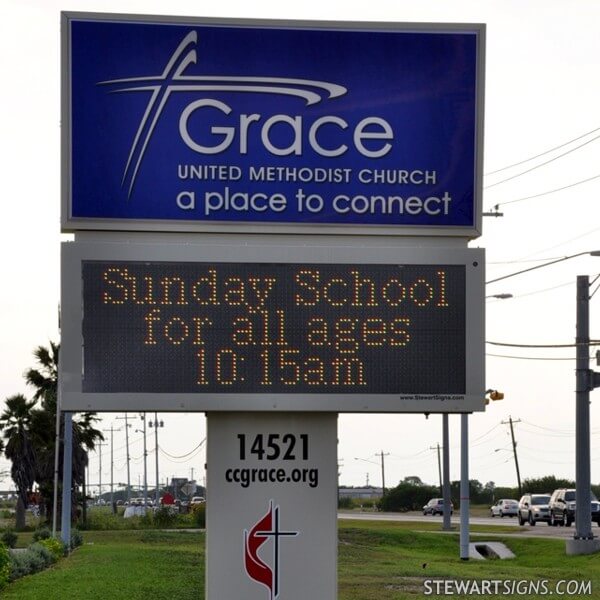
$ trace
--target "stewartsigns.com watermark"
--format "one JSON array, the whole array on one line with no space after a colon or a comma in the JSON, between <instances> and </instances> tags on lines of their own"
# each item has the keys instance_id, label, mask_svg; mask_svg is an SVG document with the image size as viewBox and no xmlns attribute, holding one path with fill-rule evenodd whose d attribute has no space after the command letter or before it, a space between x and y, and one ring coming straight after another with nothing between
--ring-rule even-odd
<instances>
[{"instance_id":1,"label":"stewartsigns.com watermark","mask_svg":"<svg viewBox=\"0 0 600 600\"><path fill-rule=\"evenodd\" d=\"M490 579L476 580L466 579L462 580L446 579L427 579L423 581L424 596L462 596L466 595L473 596L482 595L480 596L496 595L512 597L517 596L524 596L528 597L532 595L592 597L592 580L567 580L551 581L546 579L534 580L512 580Z\"/></svg>"}]
</instances>

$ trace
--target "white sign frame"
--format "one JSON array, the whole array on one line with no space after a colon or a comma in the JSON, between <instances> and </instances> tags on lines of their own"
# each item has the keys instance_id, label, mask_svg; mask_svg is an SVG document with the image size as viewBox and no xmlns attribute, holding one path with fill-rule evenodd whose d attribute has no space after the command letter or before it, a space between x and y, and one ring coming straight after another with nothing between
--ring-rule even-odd
<instances>
[{"instance_id":1,"label":"white sign frame","mask_svg":"<svg viewBox=\"0 0 600 600\"><path fill-rule=\"evenodd\" d=\"M484 293L485 254L483 249L472 249L461 247L427 247L377 246L357 238L355 245L309 245L298 238L285 244L280 239L271 241L250 236L229 238L219 243L217 237L185 243L171 241L165 235L159 243L144 241L132 243L80 242L62 244L61 337L61 371L60 386L63 410L82 411L182 411L290 411L394 413L465 413L485 410ZM466 285L465 315L466 325L466 386L464 395L420 395L416 398L394 394L321 394L289 393L283 394L249 393L91 393L83 391L82 276L82 262L90 260L185 262L227 262L381 264L465 265ZM435 356L426 357L430 368L434 368Z\"/></svg>"},{"instance_id":2,"label":"white sign frame","mask_svg":"<svg viewBox=\"0 0 600 600\"><path fill-rule=\"evenodd\" d=\"M482 23L429 23L295 20L218 18L66 11L61 13L62 34L61 39L61 149L61 232L66 233L81 231L105 231L241 233L264 233L379 236L446 236L471 239L479 237L482 232L484 122L486 25ZM468 226L386 225L358 224L354 225L329 223L317 224L304 224L300 222L270 223L266 222L194 221L166 219L146 220L142 219L76 218L72 214L71 166L72 162L71 64L70 24L74 21L103 21L121 23L137 23L247 27L348 30L424 33L477 33L476 89L475 132L473 143L475 150L473 170L473 224Z\"/></svg>"}]
</instances>

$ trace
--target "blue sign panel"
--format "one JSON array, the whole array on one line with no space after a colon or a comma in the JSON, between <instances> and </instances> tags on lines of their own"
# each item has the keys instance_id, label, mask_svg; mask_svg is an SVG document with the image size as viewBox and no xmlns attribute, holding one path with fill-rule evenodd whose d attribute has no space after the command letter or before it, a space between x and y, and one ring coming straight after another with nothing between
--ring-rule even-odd
<instances>
[{"instance_id":1,"label":"blue sign panel","mask_svg":"<svg viewBox=\"0 0 600 600\"><path fill-rule=\"evenodd\" d=\"M480 179L482 27L408 28L326 27L320 23L277 25L261 22L224 22L135 20L67 15L66 137L65 230L107 227L122 229L207 229L213 224L341 226L354 225L397 228L457 230L477 236Z\"/></svg>"}]
</instances>

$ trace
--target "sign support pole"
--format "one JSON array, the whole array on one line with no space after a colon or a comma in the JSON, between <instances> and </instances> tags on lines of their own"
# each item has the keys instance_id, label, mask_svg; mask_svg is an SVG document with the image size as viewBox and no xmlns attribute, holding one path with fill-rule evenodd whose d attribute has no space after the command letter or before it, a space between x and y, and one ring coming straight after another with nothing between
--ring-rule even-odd
<instances>
[{"instance_id":1,"label":"sign support pole","mask_svg":"<svg viewBox=\"0 0 600 600\"><path fill-rule=\"evenodd\" d=\"M53 504L52 533L52 537L56 537L57 528L58 506L59 467L60 437L61 411L61 391L62 387L59 381L57 399L55 429L55 444L54 477ZM60 381L60 372L59 374L59 379Z\"/></svg>"},{"instance_id":2,"label":"sign support pole","mask_svg":"<svg viewBox=\"0 0 600 600\"><path fill-rule=\"evenodd\" d=\"M461 469L460 492L460 556L461 560L469 560L469 518L470 496L469 473L469 463L468 420L469 416L466 412L461 415Z\"/></svg>"},{"instance_id":3,"label":"sign support pole","mask_svg":"<svg viewBox=\"0 0 600 600\"><path fill-rule=\"evenodd\" d=\"M64 442L63 465L62 509L61 526L61 538L64 544L70 544L71 530L72 487L72 470L73 472L72 449L73 432L72 425L72 412L65 412L64 425Z\"/></svg>"},{"instance_id":4,"label":"sign support pole","mask_svg":"<svg viewBox=\"0 0 600 600\"><path fill-rule=\"evenodd\" d=\"M449 443L449 417L448 413L442 413L443 423L443 530L448 532L451 528L451 504L450 481L450 469L449 464L450 460L449 456L450 452Z\"/></svg>"}]
</instances>

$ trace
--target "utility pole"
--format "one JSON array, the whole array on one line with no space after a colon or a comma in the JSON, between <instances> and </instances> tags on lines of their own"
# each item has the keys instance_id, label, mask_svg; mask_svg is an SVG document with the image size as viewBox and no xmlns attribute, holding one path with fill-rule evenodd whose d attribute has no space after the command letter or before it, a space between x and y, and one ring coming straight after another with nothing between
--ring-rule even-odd
<instances>
[{"instance_id":1,"label":"utility pole","mask_svg":"<svg viewBox=\"0 0 600 600\"><path fill-rule=\"evenodd\" d=\"M110 429L102 430L106 432L110 432L110 440L111 464L110 487L110 495L111 511L115 512L114 497L114 431L120 431L120 429L114 429L114 425L111 424Z\"/></svg>"},{"instance_id":2,"label":"utility pole","mask_svg":"<svg viewBox=\"0 0 600 600\"><path fill-rule=\"evenodd\" d=\"M337 498L338 505L339 507L340 493L340 481L341 471L343 464L343 459L338 459L337 464L337 478L336 482Z\"/></svg>"},{"instance_id":3,"label":"utility pole","mask_svg":"<svg viewBox=\"0 0 600 600\"><path fill-rule=\"evenodd\" d=\"M141 418L143 419L144 427L143 425L144 446L143 450L144 462L144 514L147 509L148 496L147 477L147 456L146 433L146 413L144 412Z\"/></svg>"},{"instance_id":4,"label":"utility pole","mask_svg":"<svg viewBox=\"0 0 600 600\"><path fill-rule=\"evenodd\" d=\"M436 450L437 448L437 453L438 469L439 479L440 493L443 494L442 470L441 461L441 450L439 442L438 444L437 442L436 446L430 446L429 450Z\"/></svg>"},{"instance_id":5,"label":"utility pole","mask_svg":"<svg viewBox=\"0 0 600 600\"><path fill-rule=\"evenodd\" d=\"M144 487L144 492L143 496L144 500L144 515L147 508L148 497L147 482L147 455L146 432L146 412L140 413L140 417L143 422L143 430L136 429L135 432L143 433L143 449L144 479L143 483ZM139 482L139 475L138 480Z\"/></svg>"},{"instance_id":6,"label":"utility pole","mask_svg":"<svg viewBox=\"0 0 600 600\"><path fill-rule=\"evenodd\" d=\"M513 424L521 422L520 419L514 421L510 415L509 420L500 422L503 424L509 424L510 426L511 435L513 450L515 464L517 477L519 498L522 494L522 489L520 473L518 460L517 453L517 444L515 440Z\"/></svg>"},{"instance_id":7,"label":"utility pole","mask_svg":"<svg viewBox=\"0 0 600 600\"><path fill-rule=\"evenodd\" d=\"M589 302L590 298L589 287L589 276L577 276L576 333L576 475L576 498L575 519L576 529L574 537L574 546L571 552L567 541L567 553L579 554L597 551L600 547L597 542L593 541L594 536L591 527L591 495L590 428L590 391L600 386L600 373L589 370Z\"/></svg>"},{"instance_id":8,"label":"utility pole","mask_svg":"<svg viewBox=\"0 0 600 600\"><path fill-rule=\"evenodd\" d=\"M381 458L382 483L382 496L384 496L386 492L385 483L385 472L384 457L389 455L389 453L384 453L383 450L379 453L376 453L376 456L380 456Z\"/></svg>"},{"instance_id":9,"label":"utility pole","mask_svg":"<svg viewBox=\"0 0 600 600\"><path fill-rule=\"evenodd\" d=\"M102 492L102 447L107 445L108 444L104 443L101 442L95 445L98 447L99 455L99 478L98 489L99 487L98 494L98 500L100 500Z\"/></svg>"},{"instance_id":10,"label":"utility pole","mask_svg":"<svg viewBox=\"0 0 600 600\"><path fill-rule=\"evenodd\" d=\"M130 469L130 461L129 444L128 429L132 426L128 422L128 416L126 412L124 417L116 417L117 420L125 420L126 447L126 454L127 476L127 500L130 504L131 496L131 492Z\"/></svg>"},{"instance_id":11,"label":"utility pole","mask_svg":"<svg viewBox=\"0 0 600 600\"><path fill-rule=\"evenodd\" d=\"M160 501L160 489L159 470L158 455L159 451L158 438L158 427L164 427L164 421L158 421L157 414L155 411L155 416L154 421L150 420L149 424L151 428L154 427L155 437L155 477L156 481L155 500L155 504L158 508ZM193 474L193 468L192 470L192 476Z\"/></svg>"}]
</instances>

